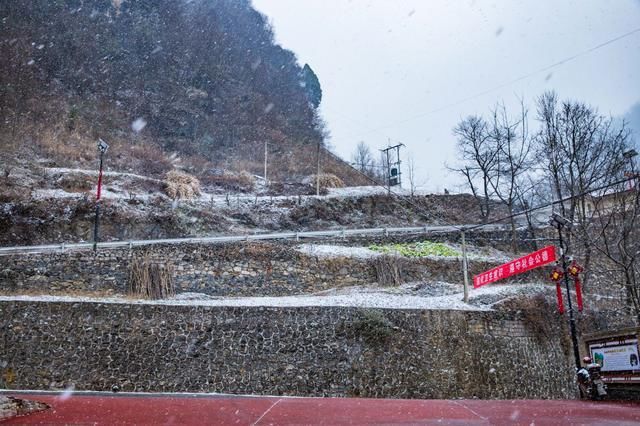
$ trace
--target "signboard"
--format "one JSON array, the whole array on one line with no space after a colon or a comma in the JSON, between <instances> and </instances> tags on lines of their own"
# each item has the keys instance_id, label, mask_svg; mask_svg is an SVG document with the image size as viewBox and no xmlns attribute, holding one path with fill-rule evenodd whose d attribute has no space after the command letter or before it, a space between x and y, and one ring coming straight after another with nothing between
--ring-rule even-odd
<instances>
[{"instance_id":1,"label":"signboard","mask_svg":"<svg viewBox=\"0 0 640 426\"><path fill-rule=\"evenodd\" d=\"M635 338L628 338L626 339L618 340L601 343L589 344L589 350L593 361L601 365L601 372L616 372L625 371L640 372L640 366L638 350L638 340Z\"/></svg>"},{"instance_id":2,"label":"signboard","mask_svg":"<svg viewBox=\"0 0 640 426\"><path fill-rule=\"evenodd\" d=\"M473 277L473 284L474 288L478 288L484 285L537 268L556 261L555 246L548 246L535 252L519 258L490 270L483 272Z\"/></svg>"}]
</instances>

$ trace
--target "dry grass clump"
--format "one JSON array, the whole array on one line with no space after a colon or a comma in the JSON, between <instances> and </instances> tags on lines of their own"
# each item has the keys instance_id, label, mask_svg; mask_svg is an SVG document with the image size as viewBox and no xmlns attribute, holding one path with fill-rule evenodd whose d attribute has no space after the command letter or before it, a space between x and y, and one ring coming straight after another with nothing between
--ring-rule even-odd
<instances>
[{"instance_id":1,"label":"dry grass clump","mask_svg":"<svg viewBox=\"0 0 640 426\"><path fill-rule=\"evenodd\" d=\"M253 188L255 184L255 179L253 175L252 175L248 172L244 170L237 174L237 181L240 186L245 188L252 189L254 189Z\"/></svg>"},{"instance_id":2,"label":"dry grass clump","mask_svg":"<svg viewBox=\"0 0 640 426\"><path fill-rule=\"evenodd\" d=\"M147 299L165 299L175 294L173 279L173 267L169 264L165 264L152 261L147 255L132 259L127 288L127 293L130 295Z\"/></svg>"},{"instance_id":3,"label":"dry grass clump","mask_svg":"<svg viewBox=\"0 0 640 426\"><path fill-rule=\"evenodd\" d=\"M43 129L34 140L36 146L38 146L44 155L57 160L62 164L82 163L95 160L98 156L95 142L87 137L82 133L76 130L70 131L59 126L51 128Z\"/></svg>"},{"instance_id":4,"label":"dry grass clump","mask_svg":"<svg viewBox=\"0 0 640 426\"><path fill-rule=\"evenodd\" d=\"M390 255L376 256L371 261L375 270L376 275L376 279L379 285L384 286L397 286L403 283L402 275L403 263L401 257Z\"/></svg>"},{"instance_id":5,"label":"dry grass clump","mask_svg":"<svg viewBox=\"0 0 640 426\"><path fill-rule=\"evenodd\" d=\"M61 188L67 192L71 192L80 193L84 192L91 191L97 179L87 175L80 173L70 173L62 176L58 179L57 183Z\"/></svg>"},{"instance_id":6,"label":"dry grass clump","mask_svg":"<svg viewBox=\"0 0 640 426\"><path fill-rule=\"evenodd\" d=\"M329 188L341 188L345 186L343 181L337 176L333 174L326 173L322 173L318 175L312 175L311 179L315 187L317 184L318 179L320 187L324 189Z\"/></svg>"},{"instance_id":7,"label":"dry grass clump","mask_svg":"<svg viewBox=\"0 0 640 426\"><path fill-rule=\"evenodd\" d=\"M168 171L172 169L171 159L167 157L160 147L155 146L148 142L144 142L134 145L122 143L120 149L123 155L119 162L125 167L133 167L136 172L149 176L161 176Z\"/></svg>"},{"instance_id":8,"label":"dry grass clump","mask_svg":"<svg viewBox=\"0 0 640 426\"><path fill-rule=\"evenodd\" d=\"M173 199L191 199L200 195L200 181L195 177L186 173L177 170L173 170L168 172L164 183L164 188L166 195Z\"/></svg>"}]
</instances>

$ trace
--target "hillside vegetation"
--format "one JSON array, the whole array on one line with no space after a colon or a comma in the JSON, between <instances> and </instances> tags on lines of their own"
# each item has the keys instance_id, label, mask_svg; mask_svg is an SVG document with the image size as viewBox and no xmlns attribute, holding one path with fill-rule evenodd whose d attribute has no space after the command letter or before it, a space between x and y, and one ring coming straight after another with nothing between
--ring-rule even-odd
<instances>
[{"instance_id":1,"label":"hillside vegetation","mask_svg":"<svg viewBox=\"0 0 640 426\"><path fill-rule=\"evenodd\" d=\"M262 174L264 143L268 143L271 179L294 180L313 174L319 145L324 170L335 174L348 184L363 184L362 177L324 148L325 131L317 110L321 97L320 82L309 65L301 66L293 53L276 44L268 21L246 0L77 0L38 1L16 0L0 2L0 87L0 115L4 122L0 130L1 159L5 166L15 160L40 158L50 166L67 167L87 166L96 160L95 140L100 137L111 143L107 164L110 169L160 176L176 165L203 179L224 170Z\"/></svg>"}]
</instances>

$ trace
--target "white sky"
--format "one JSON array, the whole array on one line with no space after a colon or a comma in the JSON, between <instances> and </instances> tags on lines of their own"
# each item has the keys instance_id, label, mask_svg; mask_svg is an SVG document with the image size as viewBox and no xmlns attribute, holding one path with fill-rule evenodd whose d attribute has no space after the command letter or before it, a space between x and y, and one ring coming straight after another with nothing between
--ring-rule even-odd
<instances>
[{"instance_id":1,"label":"white sky","mask_svg":"<svg viewBox=\"0 0 640 426\"><path fill-rule=\"evenodd\" d=\"M301 65L308 63L317 74L323 90L321 110L332 136L330 142L341 157L349 159L359 141L365 141L373 150L385 147L388 141L405 143L404 159L413 156L420 182L432 190L455 189L459 180L445 169L444 163L455 164L455 141L451 130L461 118L470 114L485 114L498 100L514 108L521 96L530 104L546 90L555 89L560 97L581 100L598 107L602 113L616 116L626 114L640 101L640 31L620 40L546 71L539 72L518 82L513 81L629 32L640 28L640 0L504 0L500 1L468 0L253 0L254 6L271 20L278 43L296 54Z\"/></svg>"}]
</instances>

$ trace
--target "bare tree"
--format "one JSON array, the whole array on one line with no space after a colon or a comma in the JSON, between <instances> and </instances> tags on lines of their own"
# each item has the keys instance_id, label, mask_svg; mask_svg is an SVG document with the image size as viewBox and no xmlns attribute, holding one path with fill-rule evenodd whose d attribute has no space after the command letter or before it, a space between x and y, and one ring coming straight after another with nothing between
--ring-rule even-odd
<instances>
[{"instance_id":1,"label":"bare tree","mask_svg":"<svg viewBox=\"0 0 640 426\"><path fill-rule=\"evenodd\" d=\"M370 149L368 145L362 141L359 142L353 155L352 156L352 162L355 168L366 175L371 177L375 177L375 163L374 158Z\"/></svg>"},{"instance_id":2,"label":"bare tree","mask_svg":"<svg viewBox=\"0 0 640 426\"><path fill-rule=\"evenodd\" d=\"M504 105L497 105L492 112L492 121L489 132L489 137L495 150L495 160L492 168L489 172L488 179L494 194L506 205L509 212L512 238L512 248L515 253L518 249L518 240L516 228L515 212L518 206L518 200L526 199L527 193L532 188L527 183L527 177L533 162L532 140L529 136L528 129L528 113L522 101L521 110L517 119L510 118Z\"/></svg>"},{"instance_id":3,"label":"bare tree","mask_svg":"<svg viewBox=\"0 0 640 426\"><path fill-rule=\"evenodd\" d=\"M381 183L386 186L389 184L389 180L390 172L389 165L387 161L387 157L383 151L379 151L379 156L378 161L375 165L375 169L377 180Z\"/></svg>"},{"instance_id":4,"label":"bare tree","mask_svg":"<svg viewBox=\"0 0 640 426\"><path fill-rule=\"evenodd\" d=\"M567 203L561 203L559 208L562 215L573 222L577 222L580 235L587 236L590 215L587 209L587 192L599 186L603 186L619 178L624 167L624 160L622 153L629 144L630 134L625 122L617 126L613 119L598 114L597 110L583 103L572 101L559 102L555 92L547 92L538 99L538 118L543 126L537 136L538 154L540 161L545 165L551 184L555 199L571 197ZM587 272L593 247L588 238L583 238L581 246L584 251L585 267ZM571 235L567 234L567 242L571 242Z\"/></svg>"},{"instance_id":5,"label":"bare tree","mask_svg":"<svg viewBox=\"0 0 640 426\"><path fill-rule=\"evenodd\" d=\"M454 128L453 132L457 139L457 146L462 162L460 166L449 168L459 173L464 177L474 197L480 200L479 207L482 219L487 220L491 214L490 199L492 192L490 181L497 161L497 152L487 131L488 126L485 120L479 116L469 116L464 119Z\"/></svg>"},{"instance_id":6,"label":"bare tree","mask_svg":"<svg viewBox=\"0 0 640 426\"><path fill-rule=\"evenodd\" d=\"M413 199L418 185L416 174L416 169L414 157L410 155L408 160L407 167L408 180L409 180L410 195Z\"/></svg>"},{"instance_id":7,"label":"bare tree","mask_svg":"<svg viewBox=\"0 0 640 426\"><path fill-rule=\"evenodd\" d=\"M541 221L535 214L529 210L533 207L548 203L551 201L545 185L545 177L533 171L531 171L517 181L515 192L516 198L515 200L519 210L523 212L527 225L528 234L535 249L538 248L536 243L537 229ZM548 220L547 216L542 221L545 224Z\"/></svg>"},{"instance_id":8,"label":"bare tree","mask_svg":"<svg viewBox=\"0 0 640 426\"><path fill-rule=\"evenodd\" d=\"M592 247L610 261L613 269L618 276L626 297L627 307L640 321L640 197L640 182L637 177L630 188L623 183L591 198L589 207L593 209L594 214L588 230L585 235Z\"/></svg>"}]
</instances>

